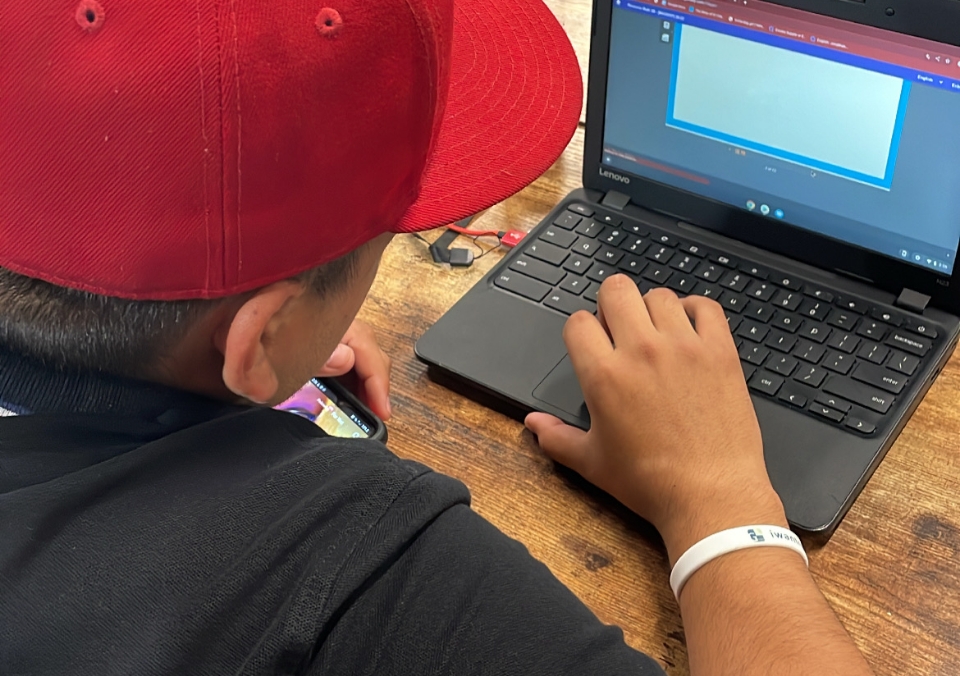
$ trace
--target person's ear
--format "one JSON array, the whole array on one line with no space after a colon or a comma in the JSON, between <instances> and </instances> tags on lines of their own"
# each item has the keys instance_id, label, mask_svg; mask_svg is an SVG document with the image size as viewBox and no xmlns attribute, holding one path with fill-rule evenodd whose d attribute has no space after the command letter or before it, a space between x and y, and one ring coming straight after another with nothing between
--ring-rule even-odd
<instances>
[{"instance_id":1,"label":"person's ear","mask_svg":"<svg viewBox=\"0 0 960 676\"><path fill-rule=\"evenodd\" d=\"M280 386L275 365L271 362L267 346L278 328L284 320L284 311L290 301L304 293L304 286L297 281L285 280L260 289L244 302L234 316L225 333L219 332L217 348L223 353L223 382L232 392L253 402L262 404L271 401Z\"/></svg>"}]
</instances>

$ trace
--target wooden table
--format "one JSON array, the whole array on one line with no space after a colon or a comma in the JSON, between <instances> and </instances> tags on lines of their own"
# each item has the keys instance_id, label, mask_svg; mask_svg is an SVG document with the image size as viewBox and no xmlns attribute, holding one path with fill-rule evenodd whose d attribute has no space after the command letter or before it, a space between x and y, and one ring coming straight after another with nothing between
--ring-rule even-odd
<instances>
[{"instance_id":1,"label":"wooden table","mask_svg":"<svg viewBox=\"0 0 960 676\"><path fill-rule=\"evenodd\" d=\"M499 260L500 252L491 253L468 269L444 269L432 263L423 243L410 236L397 237L384 259L379 278L360 316L376 327L383 346L393 357L393 419L390 423L390 447L401 456L417 460L464 481L472 491L475 510L529 548L605 622L622 626L629 644L657 658L670 675L688 674L682 624L667 583L668 567L662 544L654 530L607 498L560 473L540 452L520 422L498 414L431 381L413 353L414 341ZM954 356L827 546L810 551L811 569L822 590L878 675L922 674L952 676L960 674L960 428L960 357ZM532 229L566 193L579 185L583 138L581 128L557 163L531 187L484 214L477 227ZM582 66L586 67L590 19L589 0L548 0L577 47Z\"/></svg>"}]
</instances>

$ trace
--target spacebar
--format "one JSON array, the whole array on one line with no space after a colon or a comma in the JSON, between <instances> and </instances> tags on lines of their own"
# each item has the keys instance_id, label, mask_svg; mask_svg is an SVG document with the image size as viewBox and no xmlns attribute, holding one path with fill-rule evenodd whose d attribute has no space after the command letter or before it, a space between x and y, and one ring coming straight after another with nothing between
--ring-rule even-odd
<instances>
[{"instance_id":1,"label":"spacebar","mask_svg":"<svg viewBox=\"0 0 960 676\"><path fill-rule=\"evenodd\" d=\"M499 287L535 301L540 302L553 287L525 276L519 273L514 272L507 270L496 277L494 283Z\"/></svg>"}]
</instances>

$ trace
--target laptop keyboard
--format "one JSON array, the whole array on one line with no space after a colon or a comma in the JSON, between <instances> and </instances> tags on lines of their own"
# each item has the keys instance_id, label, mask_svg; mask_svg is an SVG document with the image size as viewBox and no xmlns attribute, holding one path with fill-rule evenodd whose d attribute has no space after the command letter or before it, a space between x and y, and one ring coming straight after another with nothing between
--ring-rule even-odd
<instances>
[{"instance_id":1,"label":"laptop keyboard","mask_svg":"<svg viewBox=\"0 0 960 676\"><path fill-rule=\"evenodd\" d=\"M623 273L633 277L642 293L663 285L682 295L698 295L713 298L723 306L736 341L744 374L751 391L860 435L874 434L899 397L907 392L938 337L938 329L921 318L876 305L807 280L777 272L668 233L575 203L523 246L519 256L493 278L494 286L568 315L580 310L595 311L599 285L610 275Z\"/></svg>"}]
</instances>

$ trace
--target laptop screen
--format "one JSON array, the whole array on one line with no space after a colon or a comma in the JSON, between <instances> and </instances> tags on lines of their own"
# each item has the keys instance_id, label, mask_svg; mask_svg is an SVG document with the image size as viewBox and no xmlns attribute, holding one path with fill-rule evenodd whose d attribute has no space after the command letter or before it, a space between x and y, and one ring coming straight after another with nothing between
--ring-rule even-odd
<instances>
[{"instance_id":1,"label":"laptop screen","mask_svg":"<svg viewBox=\"0 0 960 676\"><path fill-rule=\"evenodd\" d=\"M613 170L637 175L948 275L953 271L960 237L960 48L754 0L612 0L613 6L602 162Z\"/></svg>"}]
</instances>

